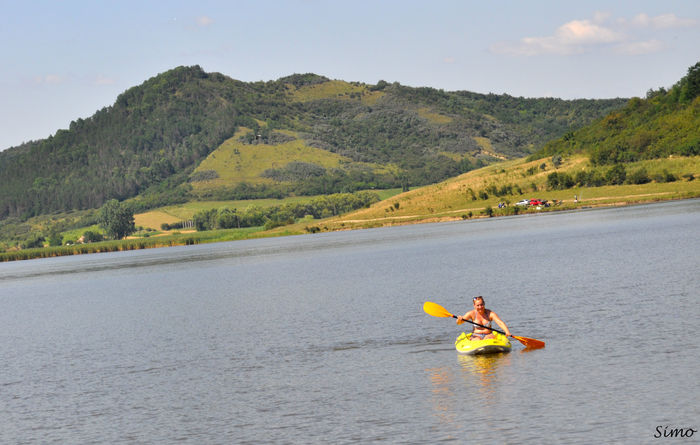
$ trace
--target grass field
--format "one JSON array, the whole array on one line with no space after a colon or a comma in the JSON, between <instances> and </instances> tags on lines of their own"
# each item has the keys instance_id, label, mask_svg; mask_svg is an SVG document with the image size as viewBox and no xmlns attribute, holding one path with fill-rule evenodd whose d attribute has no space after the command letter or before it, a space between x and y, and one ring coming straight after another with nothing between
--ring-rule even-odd
<instances>
[{"instance_id":1,"label":"grass field","mask_svg":"<svg viewBox=\"0 0 700 445\"><path fill-rule=\"evenodd\" d=\"M206 210L226 208L242 210L256 206L264 208L279 205L308 202L319 197L315 196L301 196L281 199L234 200L228 201L193 201L188 203L177 205L164 207L147 212L135 215L135 225L160 231L163 223L170 224L191 219L198 212ZM381 200L387 199L401 193L401 189L374 190L378 194Z\"/></svg>"},{"instance_id":2,"label":"grass field","mask_svg":"<svg viewBox=\"0 0 700 445\"><path fill-rule=\"evenodd\" d=\"M542 199L560 202L554 206L546 208L519 208L518 213L561 210L585 207L623 205L664 200L700 197L700 178L690 181L682 177L687 174L700 175L700 157L678 158L644 161L627 165L628 172L644 167L650 176L667 171L680 178L673 182L652 182L647 184L592 187L577 187L564 190L546 190L547 176L554 171L571 173L590 167L586 158L574 157L567 160L556 170L549 159L528 162L524 160L507 161L476 170L438 184L420 188L394 196L367 208L317 222L316 226L322 231L345 230L349 229L484 217L487 208L491 208L494 216L514 214L514 204L521 199ZM485 199L479 198L479 193L490 186L501 187L509 184L519 187L521 192L502 196L490 196ZM298 224L284 228L290 232L304 233L306 226ZM498 203L509 204L503 209L498 209Z\"/></svg>"},{"instance_id":3,"label":"grass field","mask_svg":"<svg viewBox=\"0 0 700 445\"><path fill-rule=\"evenodd\" d=\"M332 80L319 84L304 86L297 89L290 85L289 88L293 89L292 96L293 100L299 102L305 102L328 98L346 98L350 100L359 98L364 104L372 105L385 94L379 91L370 91L364 86L337 80Z\"/></svg>"}]
</instances>

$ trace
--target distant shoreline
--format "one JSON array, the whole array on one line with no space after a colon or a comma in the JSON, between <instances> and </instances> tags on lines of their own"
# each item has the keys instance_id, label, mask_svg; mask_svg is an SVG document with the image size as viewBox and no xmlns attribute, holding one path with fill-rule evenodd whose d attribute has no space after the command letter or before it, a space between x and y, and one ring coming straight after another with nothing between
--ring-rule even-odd
<instances>
[{"instance_id":1,"label":"distant shoreline","mask_svg":"<svg viewBox=\"0 0 700 445\"><path fill-rule=\"evenodd\" d=\"M263 232L255 229L245 231L237 230L219 230L215 231L187 233L154 237L109 241L68 246L37 248L0 253L0 262L4 262L64 256L170 247L273 237L309 234L308 223L302 224L294 224ZM458 216L414 215L400 218L392 217L362 220L344 220L340 217L330 218L326 223L333 221L333 225L323 232L347 231L374 228L461 221L466 219ZM535 212L530 210L511 215L495 214L491 216L483 215L476 215L465 220L479 220L512 216L537 215L552 212L570 212L641 205L648 205L666 202L692 200L700 199L700 195L680 198L670 197L665 199L617 201L612 203L592 203L587 200L581 201L576 206L566 202L564 206L544 208ZM357 225L347 226L351 221L357 221ZM318 225L323 225L325 220L318 220ZM456 210L457 214L463 210Z\"/></svg>"}]
</instances>

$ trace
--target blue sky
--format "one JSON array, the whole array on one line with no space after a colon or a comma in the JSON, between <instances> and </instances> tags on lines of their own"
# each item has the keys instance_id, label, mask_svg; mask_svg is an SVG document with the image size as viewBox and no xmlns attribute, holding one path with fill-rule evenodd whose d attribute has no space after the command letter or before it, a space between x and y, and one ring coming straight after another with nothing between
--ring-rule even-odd
<instances>
[{"instance_id":1,"label":"blue sky","mask_svg":"<svg viewBox=\"0 0 700 445\"><path fill-rule=\"evenodd\" d=\"M324 1L320 0L196 1L70 1L0 0L0 149L43 138L69 126L72 120L89 117L101 108L113 104L119 94L157 74L180 65L199 65L207 72L219 72L242 81L273 80L292 74L312 72L336 79L376 84L379 79L411 86L427 86L452 91L463 90L528 97L597 98L644 96L649 88L668 87L685 75L689 67L700 61L700 2L692 0L577 1L455 0Z\"/></svg>"}]
</instances>

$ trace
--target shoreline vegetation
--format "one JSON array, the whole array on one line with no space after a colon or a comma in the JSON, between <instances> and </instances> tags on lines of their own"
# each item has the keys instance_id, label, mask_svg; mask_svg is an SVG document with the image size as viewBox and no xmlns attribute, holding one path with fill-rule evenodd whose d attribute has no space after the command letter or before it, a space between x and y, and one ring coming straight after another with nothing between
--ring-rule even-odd
<instances>
[{"instance_id":1,"label":"shoreline vegetation","mask_svg":"<svg viewBox=\"0 0 700 445\"><path fill-rule=\"evenodd\" d=\"M677 180L666 182L650 182L641 184L608 185L596 187L572 187L561 190L549 188L546 181L552 172L582 170L586 164L585 158L572 157L556 169L549 160L526 161L522 159L495 164L442 182L401 193L378 191L382 200L368 207L328 218L316 219L307 216L293 223L265 230L264 226L244 228L195 231L179 230L161 231L151 228L171 221L178 209L158 209L147 214L136 215L137 223L147 225L145 230L128 239L104 241L66 246L42 247L0 252L0 262L92 253L113 252L271 237L427 223L456 221L605 207L617 207L665 201L700 198L700 183L694 176L700 169L700 157L689 158L648 161L643 165L650 172L671 170ZM549 206L519 206L515 203L523 199L548 200ZM487 193L483 190L495 191L512 182L513 190L507 194ZM191 205L203 206L201 201ZM224 206L225 202L213 204Z\"/></svg>"},{"instance_id":2,"label":"shoreline vegetation","mask_svg":"<svg viewBox=\"0 0 700 445\"><path fill-rule=\"evenodd\" d=\"M191 232L145 238L115 240L73 245L26 249L0 253L0 262L76 255L192 245L219 242L225 242L261 238L309 234L317 231L292 227L287 227L265 231L260 227L245 229L224 229L201 232ZM323 231L357 230L404 225L436 223L473 219L477 220L498 217L516 216L515 213L496 213L492 215L480 214L470 217L446 215L414 215L399 217L390 217L362 220L338 220L333 217L330 221L318 223L326 227ZM700 198L700 191L696 194L680 197L663 197L659 194L628 195L628 199L610 197L579 200L577 204L567 203L554 207L523 211L516 215L531 215L548 212L570 211L649 204L659 202Z\"/></svg>"}]
</instances>

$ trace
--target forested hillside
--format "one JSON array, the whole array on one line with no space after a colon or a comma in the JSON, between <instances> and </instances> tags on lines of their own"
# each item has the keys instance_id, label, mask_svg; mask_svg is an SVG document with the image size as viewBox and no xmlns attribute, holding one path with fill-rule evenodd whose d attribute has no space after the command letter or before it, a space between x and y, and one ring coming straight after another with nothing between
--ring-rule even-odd
<instances>
[{"instance_id":1,"label":"forested hillside","mask_svg":"<svg viewBox=\"0 0 700 445\"><path fill-rule=\"evenodd\" d=\"M499 95L444 91L428 88L412 88L380 81L375 85L334 81L312 74L288 76L275 81L244 83L194 66L172 69L122 93L113 104L44 140L31 142L0 152L0 219L11 217L24 218L58 211L97 208L110 199L139 198L135 205L145 208L203 197L193 192L193 184L221 174L216 171L194 173L199 164L239 130L246 129L240 143L276 145L295 141L302 147L316 148L342 157L342 163L327 169L314 162L289 159L259 175L263 180L255 186L233 178L217 191L241 198L317 193L321 184L324 193L353 191L366 187L416 186L436 182L499 159L528 156L547 142L603 116L625 104L624 99L594 100L525 99Z\"/></svg>"},{"instance_id":2,"label":"forested hillside","mask_svg":"<svg viewBox=\"0 0 700 445\"><path fill-rule=\"evenodd\" d=\"M674 156L693 156L700 155L700 62L688 69L688 74L669 89L649 90L646 99L633 98L621 109L614 111L592 125L568 133L562 138L550 142L532 158L577 153L589 155L592 165L601 165L623 163Z\"/></svg>"}]
</instances>

